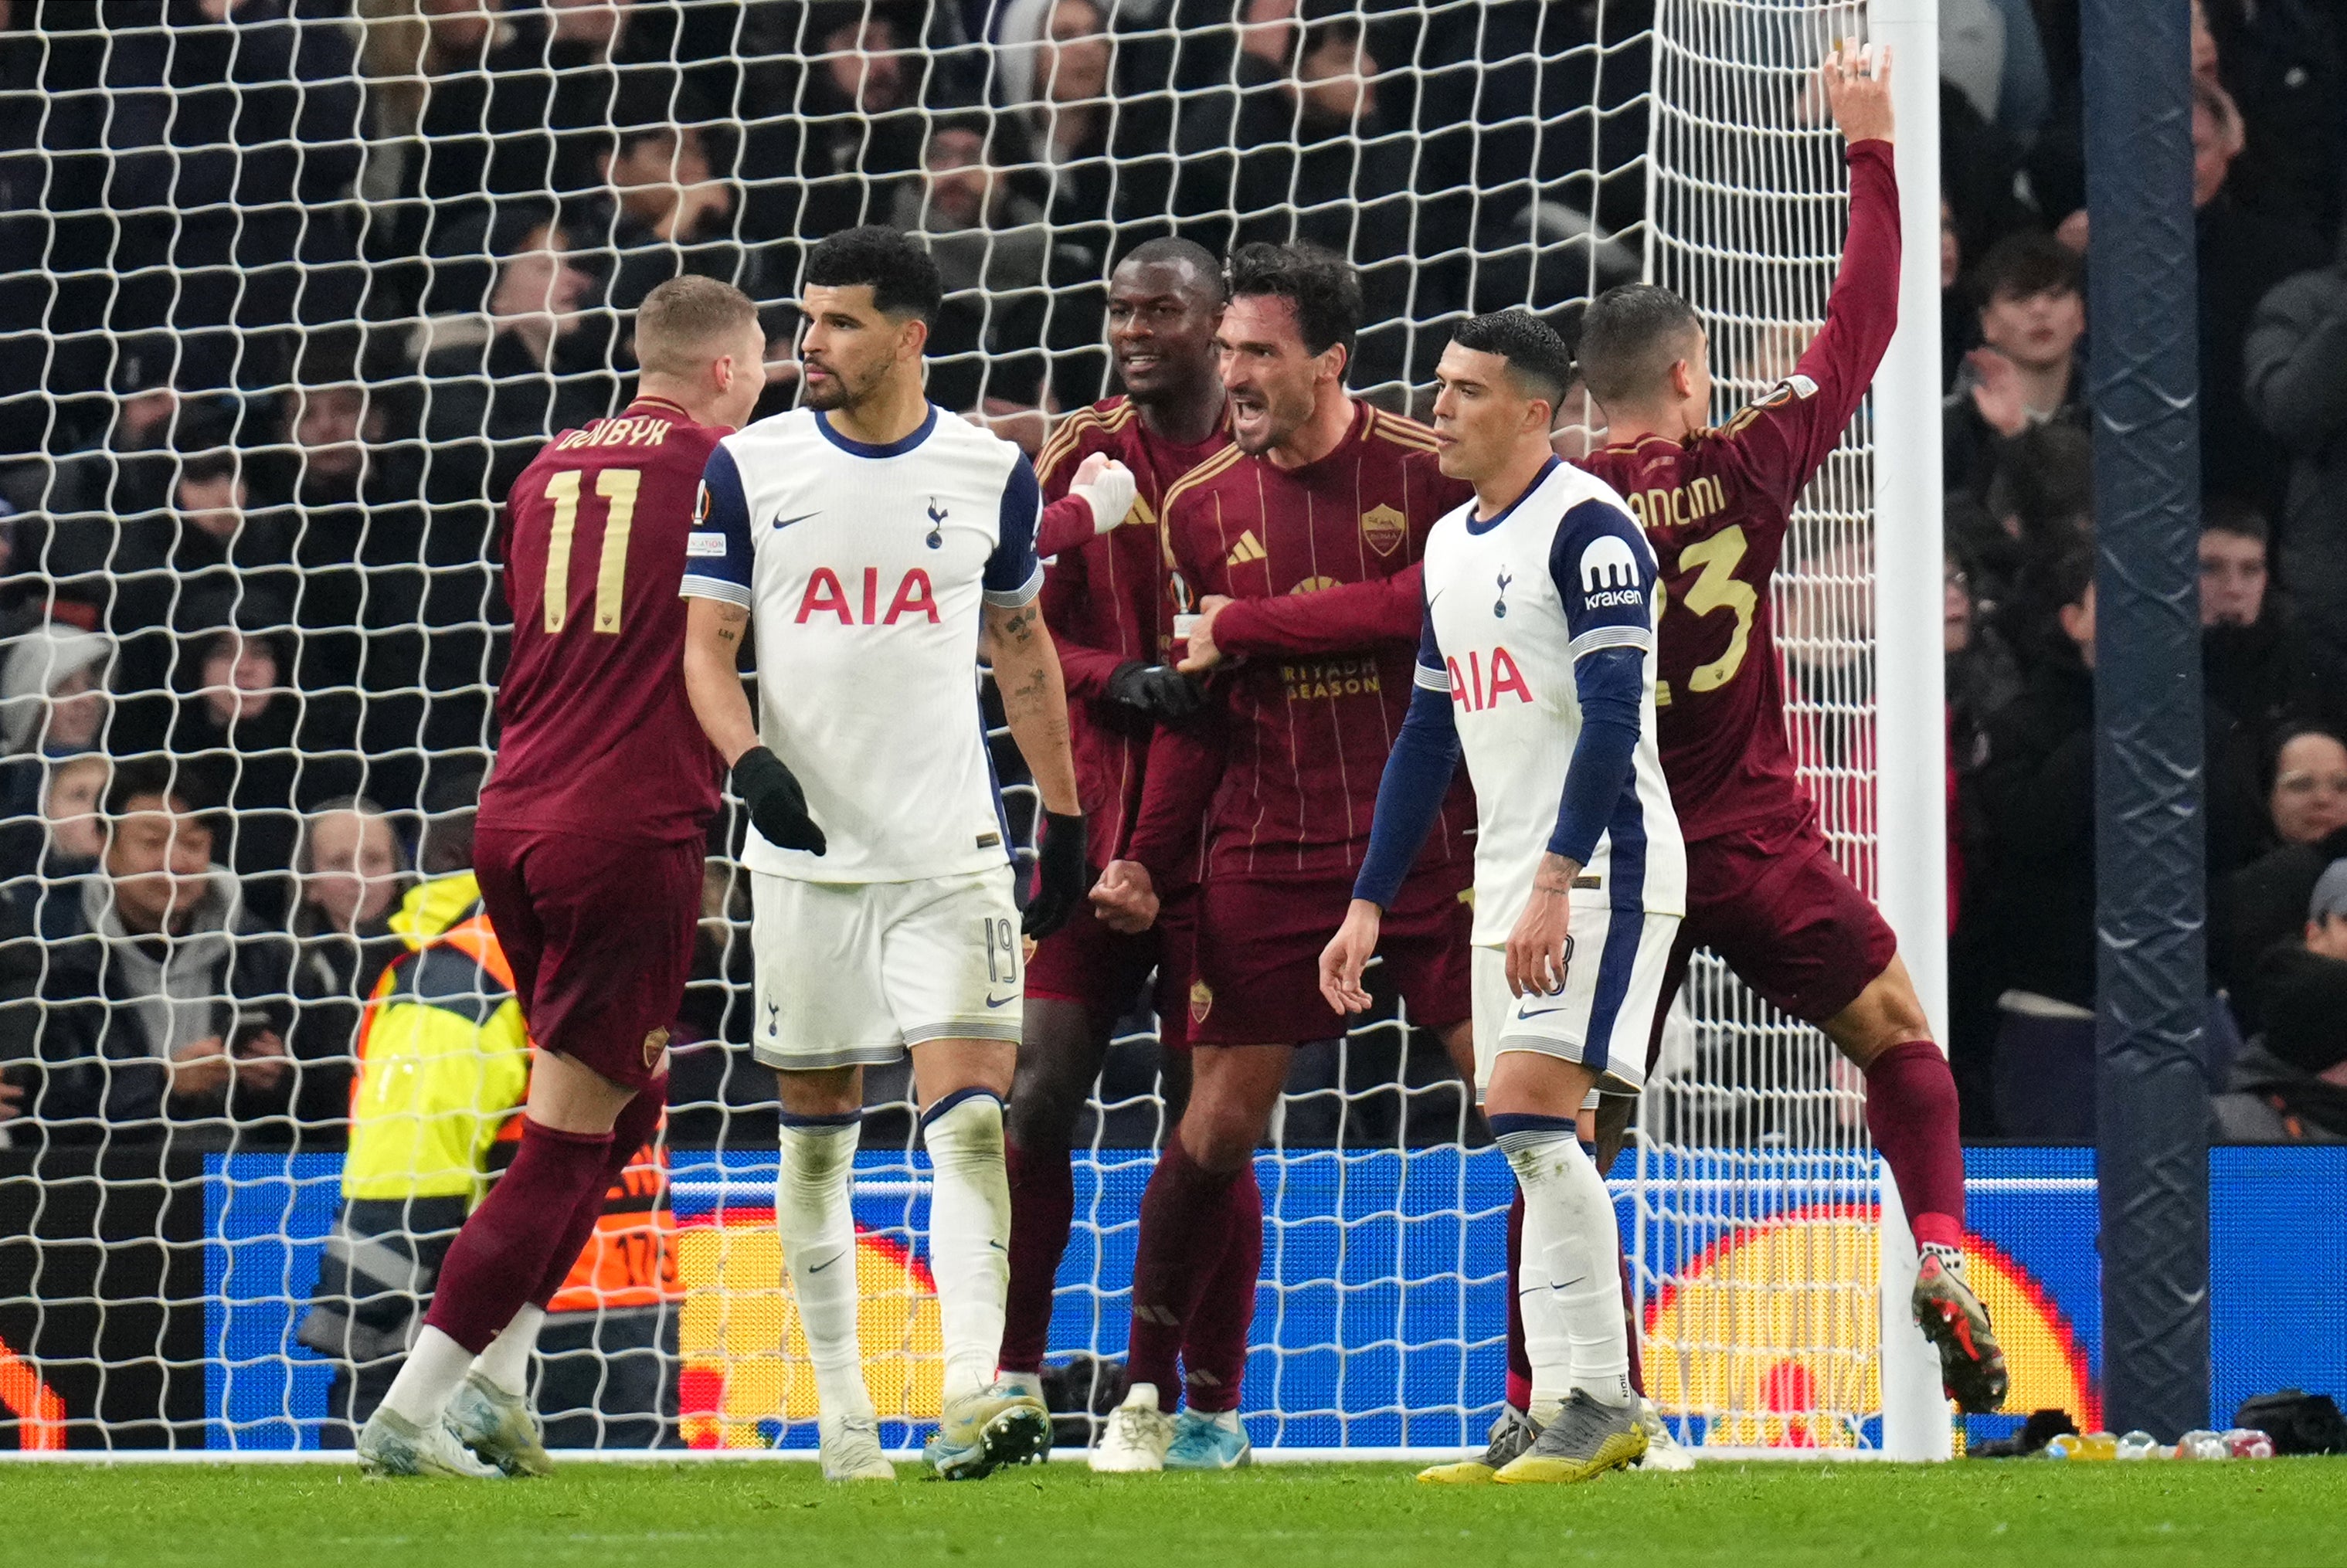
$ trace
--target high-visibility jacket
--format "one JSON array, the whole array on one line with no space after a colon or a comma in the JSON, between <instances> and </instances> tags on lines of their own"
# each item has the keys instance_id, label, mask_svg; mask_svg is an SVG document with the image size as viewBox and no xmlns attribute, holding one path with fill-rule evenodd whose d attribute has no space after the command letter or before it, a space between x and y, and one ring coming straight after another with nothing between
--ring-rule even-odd
<instances>
[{"instance_id":1,"label":"high-visibility jacket","mask_svg":"<svg viewBox=\"0 0 2347 1568\"><path fill-rule=\"evenodd\" d=\"M349 1201L463 1196L470 1206L485 1194L494 1145L518 1139L528 1086L530 1045L507 960L482 907L475 876L465 873L428 880L412 890L389 923L411 948L388 966L364 1006L342 1190ZM649 1305L678 1296L665 1187L665 1155L656 1143L641 1151L611 1189L599 1226L548 1310L558 1312Z\"/></svg>"}]
</instances>

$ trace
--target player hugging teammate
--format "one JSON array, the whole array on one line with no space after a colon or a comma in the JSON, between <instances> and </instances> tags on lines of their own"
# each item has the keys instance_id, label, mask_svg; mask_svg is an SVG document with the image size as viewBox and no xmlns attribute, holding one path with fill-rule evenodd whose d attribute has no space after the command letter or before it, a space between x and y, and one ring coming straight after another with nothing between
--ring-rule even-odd
<instances>
[{"instance_id":1,"label":"player hugging teammate","mask_svg":"<svg viewBox=\"0 0 2347 1568\"><path fill-rule=\"evenodd\" d=\"M804 407L736 432L763 386L754 308L736 291L689 277L653 291L636 323L643 384L626 414L557 438L520 478L507 510L514 656L497 699L504 746L480 812L480 883L538 1052L519 1154L452 1244L422 1337L357 1448L375 1473L538 1473L548 1463L522 1391L538 1320L599 1214L611 1167L658 1125L721 763L750 811L757 1057L776 1070L783 1116L775 1214L818 1385L823 1472L840 1481L893 1479L861 1368L851 1188L865 1067L909 1057L934 1177L927 1249L941 1307L944 1412L927 1458L948 1480L1040 1458L1051 1434L1038 1380L1073 1204L1069 1141L1115 1020L1151 986L1179 1115L1142 1202L1126 1396L1091 1460L1102 1471L1234 1468L1252 1454L1237 1413L1264 1238L1254 1160L1298 1044L1345 1031L1373 953L1470 1081L1516 1177L1508 1400L1485 1453L1424 1480L1573 1482L1670 1449L1638 1382L1606 1167L1695 946L1709 946L1778 1007L1821 1028L1866 1076L1868 1116L1923 1253L1912 1305L1964 1409L2002 1402L2003 1357L1963 1273L1963 1171L1953 1085L1883 919L1833 862L1788 753L1768 589L1794 504L1854 413L1892 332L1899 244L1887 68L1848 50L1819 71L1851 168L1850 239L1825 325L1791 377L1717 430L1699 322L1666 290L1628 285L1590 305L1578 368L1613 442L1573 466L1552 455L1550 428L1576 369L1554 333L1521 311L1466 322L1442 356L1432 429L1374 409L1344 385L1363 305L1350 266L1309 246L1245 246L1225 268L1185 241L1142 245L1112 275L1110 344L1126 391L1062 422L1040 462L927 402L921 362L942 289L935 263L907 235L856 228L814 246L805 272ZM972 650L988 658L1044 809L1036 884L1022 911L969 674ZM754 712L739 671L753 638L762 679Z\"/></svg>"}]
</instances>

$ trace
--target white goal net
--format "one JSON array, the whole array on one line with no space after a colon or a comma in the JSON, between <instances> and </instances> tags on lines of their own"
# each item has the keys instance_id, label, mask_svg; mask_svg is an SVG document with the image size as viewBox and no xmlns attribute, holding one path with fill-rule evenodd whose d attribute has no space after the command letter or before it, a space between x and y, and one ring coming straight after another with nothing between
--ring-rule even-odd
<instances>
[{"instance_id":1,"label":"white goal net","mask_svg":"<svg viewBox=\"0 0 2347 1568\"><path fill-rule=\"evenodd\" d=\"M528 1060L497 958L469 927L469 809L488 759L506 610L496 580L496 503L541 440L616 408L632 377L629 313L654 283L686 269L738 282L767 307L774 411L793 404L791 300L806 245L846 224L884 221L925 234L947 277L931 395L1033 448L1056 417L1113 390L1101 342L1108 264L1143 238L1315 240L1358 261L1369 306L1354 387L1398 411L1423 412L1448 325L1470 312L1528 303L1568 331L1593 292L1644 275L1682 290L1710 323L1725 399L1784 374L1820 319L1843 222L1839 144L1802 104L1805 74L1851 13L1809 0L1280 3L1230 0L191 0L183 5L19 0L0 39L0 404L16 437L0 466L0 1448L344 1448L417 1327L441 1252L514 1132ZM1873 1171L1853 1092L1816 1034L1773 1016L1705 959L1617 1188L1642 1296L1649 1387L1690 1441L1796 1447L1874 1443ZM1387 1009L1351 1035L1302 1050L1260 1173L1270 1214L1244 1410L1264 1448L1424 1450L1479 1443L1502 1393L1507 1176L1432 1041ZM549 1321L538 1396L557 1447L812 1448L814 1391L774 1243L772 1079L748 1058L747 897L725 842L714 841L664 1141L627 1180ZM1778 590L1799 753L1849 870L1872 876L1870 503L1862 419L1808 497ZM1122 1355L1140 1190L1165 1127L1146 1011L1119 1039L1078 1136L1077 1231L1061 1276L1052 1358ZM902 1075L874 1074L857 1187L866 1361L894 1443L935 1414L937 1318L919 1238L928 1187ZM97 814L108 785L157 768L205 813L210 848L106 845ZM406 1162L351 1154L354 1117L410 1127ZM1032 812L1009 747L997 747L1016 824Z\"/></svg>"}]
</instances>

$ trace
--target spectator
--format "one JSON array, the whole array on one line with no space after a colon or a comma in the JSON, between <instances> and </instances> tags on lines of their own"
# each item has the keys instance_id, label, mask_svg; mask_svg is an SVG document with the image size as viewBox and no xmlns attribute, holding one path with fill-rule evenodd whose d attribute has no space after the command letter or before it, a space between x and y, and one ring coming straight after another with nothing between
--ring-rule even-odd
<instances>
[{"instance_id":1,"label":"spectator","mask_svg":"<svg viewBox=\"0 0 2347 1568\"><path fill-rule=\"evenodd\" d=\"M2065 423L2035 425L1999 446L1984 496L1959 489L1948 497L1946 530L1949 539L1966 562L1978 612L1993 622L2024 598L2031 573L2091 539L2093 531L2093 456L2090 435ZM2027 631L2008 631L2009 642L2026 641Z\"/></svg>"},{"instance_id":2,"label":"spectator","mask_svg":"<svg viewBox=\"0 0 2347 1568\"><path fill-rule=\"evenodd\" d=\"M1945 195L1940 200L1940 284L1942 292L1942 385L1952 385L1965 354L1979 343L1977 323L1972 313L1964 309L1959 288L1963 274L1963 246L1953 208Z\"/></svg>"},{"instance_id":3,"label":"spectator","mask_svg":"<svg viewBox=\"0 0 2347 1568\"><path fill-rule=\"evenodd\" d=\"M294 989L298 1003L291 1046L295 1058L318 1064L305 1079L311 1122L336 1121L343 1114L362 999L371 995L384 969L406 946L390 921L412 879L406 854L389 817L374 803L354 795L331 800L304 817L293 865L300 893L290 927L299 947Z\"/></svg>"},{"instance_id":4,"label":"spectator","mask_svg":"<svg viewBox=\"0 0 2347 1568\"><path fill-rule=\"evenodd\" d=\"M37 990L42 1010L30 1116L53 1143L159 1138L176 1126L216 1143L258 1134L282 1141L294 1074L284 1047L290 948L245 914L234 876L211 861L213 830L201 800L167 761L128 763L118 768L105 797L106 843L98 872L43 893L36 917L45 964Z\"/></svg>"},{"instance_id":5,"label":"spectator","mask_svg":"<svg viewBox=\"0 0 2347 1568\"><path fill-rule=\"evenodd\" d=\"M510 221L519 233L503 251L487 306L490 334L486 343L455 343L434 352L425 360L426 498L436 503L470 505L500 500L543 443L554 435L608 415L616 388L607 361L608 323L587 331L596 280L578 264L569 233L553 219ZM477 540L474 559L485 554L486 533Z\"/></svg>"},{"instance_id":6,"label":"spectator","mask_svg":"<svg viewBox=\"0 0 2347 1568\"><path fill-rule=\"evenodd\" d=\"M1973 285L1983 346L1970 353L1945 405L1945 479L1949 488L1984 494L2004 445L2036 425L2053 422L2087 429L2086 390L2076 350L2086 326L2082 273L2077 257L2046 235L2025 233L2008 237L1993 247L1978 267Z\"/></svg>"},{"instance_id":7,"label":"spectator","mask_svg":"<svg viewBox=\"0 0 2347 1568\"><path fill-rule=\"evenodd\" d=\"M1979 784L1990 841L1989 861L1972 878L1994 948L1988 956L2002 1016L1994 1049L1995 1116L2005 1137L2050 1142L2093 1142L2096 978L2093 672L2095 621L2094 557L2077 548L2054 566L2041 590L2047 606L2037 614L2033 663L2020 694L1989 721Z\"/></svg>"},{"instance_id":8,"label":"spectator","mask_svg":"<svg viewBox=\"0 0 2347 1568\"><path fill-rule=\"evenodd\" d=\"M2245 392L2249 406L2291 456L2279 565L2308 630L2333 654L2347 655L2347 263L2289 278L2272 290L2257 308L2244 350Z\"/></svg>"},{"instance_id":9,"label":"spectator","mask_svg":"<svg viewBox=\"0 0 2347 1568\"><path fill-rule=\"evenodd\" d=\"M2318 877L2300 935L2273 944L2260 959L2257 979L2263 1004L2262 1030L2233 1062L2226 1092L2215 1098L2216 1136L2226 1143L2347 1143L2347 860L2332 862Z\"/></svg>"},{"instance_id":10,"label":"spectator","mask_svg":"<svg viewBox=\"0 0 2347 1568\"><path fill-rule=\"evenodd\" d=\"M224 445L183 458L167 512L125 521L112 568L119 583L110 620L124 653L118 688L126 697L163 691L169 682L174 652L169 629L186 624L186 608L194 600L232 603L249 594L264 594L277 605L289 605L299 585L292 563L292 527L283 511L252 513L241 456ZM143 707L131 717L135 744L152 744L156 739L154 715Z\"/></svg>"},{"instance_id":11,"label":"spectator","mask_svg":"<svg viewBox=\"0 0 2347 1568\"><path fill-rule=\"evenodd\" d=\"M2252 755L2260 740L2289 720L2314 723L2347 733L2347 666L2308 635L2270 589L2265 518L2243 502L2214 496L2205 504L2199 547L2199 591L2205 692L2233 719L2243 755Z\"/></svg>"},{"instance_id":12,"label":"spectator","mask_svg":"<svg viewBox=\"0 0 2347 1568\"><path fill-rule=\"evenodd\" d=\"M2255 983L2260 959L2268 948L2297 929L2309 897L2325 866L2347 855L2347 746L2335 733L2302 722L2279 728L2264 753L2260 778L2273 847L2227 878L2216 901L2211 964L2219 981L2231 992L2235 1014L2245 1032L2254 1033L2264 1021Z\"/></svg>"},{"instance_id":13,"label":"spectator","mask_svg":"<svg viewBox=\"0 0 2347 1568\"><path fill-rule=\"evenodd\" d=\"M361 775L354 732L340 702L324 698L303 700L283 685L282 610L266 600L248 600L234 621L209 630L192 643L194 677L179 701L166 744L169 753L205 794L231 808L226 862L246 883L244 899L254 911L272 919L283 917L289 901L286 879L294 861L298 811L304 805L351 793Z\"/></svg>"},{"instance_id":14,"label":"spectator","mask_svg":"<svg viewBox=\"0 0 2347 1568\"><path fill-rule=\"evenodd\" d=\"M103 742L111 700L107 689L108 668L115 643L106 635L46 623L15 639L0 668L0 742L5 743L5 760L0 762L0 816L17 818L37 815L50 763L96 752Z\"/></svg>"},{"instance_id":15,"label":"spectator","mask_svg":"<svg viewBox=\"0 0 2347 1568\"><path fill-rule=\"evenodd\" d=\"M2214 78L2240 108L2244 127L2242 155L2232 182L2245 206L2285 222L2305 224L2325 239L2337 233L2342 210L2342 167L2347 160L2347 138L2337 108L2344 87L2337 8L2308 0L2195 0L2196 29L2206 29L2208 60L2204 69L2196 36L2196 74Z\"/></svg>"},{"instance_id":16,"label":"spectator","mask_svg":"<svg viewBox=\"0 0 2347 1568\"><path fill-rule=\"evenodd\" d=\"M923 234L941 272L947 300L929 339L931 398L947 407L1001 416L1043 406L1045 364L1037 352L1046 321L1046 280L1052 259L1052 238L1040 207L1010 185L995 159L986 118L974 113L939 119L924 151L922 185L899 187L889 220L895 226Z\"/></svg>"},{"instance_id":17,"label":"spectator","mask_svg":"<svg viewBox=\"0 0 2347 1568\"><path fill-rule=\"evenodd\" d=\"M2050 111L2051 90L2035 17L2027 0L1946 0L1939 15L1940 62L1942 79L1957 86L1983 119L1993 122L2015 146L2029 146Z\"/></svg>"},{"instance_id":18,"label":"spectator","mask_svg":"<svg viewBox=\"0 0 2347 1568\"><path fill-rule=\"evenodd\" d=\"M1284 96L1255 96L1239 118L1241 241L1310 242L1351 259L1359 269L1367 323L1347 376L1352 385L1362 388L1404 379L1409 332L1415 139L1389 111L1378 80L1383 70L1358 19L1341 18L1307 26Z\"/></svg>"},{"instance_id":19,"label":"spectator","mask_svg":"<svg viewBox=\"0 0 2347 1568\"><path fill-rule=\"evenodd\" d=\"M731 184L713 178L702 131L696 127L655 125L634 127L619 134L616 152L603 154L598 163L608 191L597 218L582 220L581 228L612 254L607 298L614 312L631 313L658 283L687 272L737 283L756 297L763 288L730 232L738 200Z\"/></svg>"},{"instance_id":20,"label":"spectator","mask_svg":"<svg viewBox=\"0 0 2347 1568\"><path fill-rule=\"evenodd\" d=\"M103 825L99 809L112 764L102 753L87 753L46 765L46 786L41 797L39 817L13 819L0 828L0 879L36 877L43 886L85 875L95 869L103 847ZM27 908L37 900L39 886L11 887L8 896Z\"/></svg>"},{"instance_id":21,"label":"spectator","mask_svg":"<svg viewBox=\"0 0 2347 1568\"><path fill-rule=\"evenodd\" d=\"M2243 384L2244 345L2259 302L2284 278L2321 263L2331 247L2301 214L2285 218L2246 206L2233 195L2230 177L2242 140L2239 112L2221 87L2196 82L2192 126L2198 267L2201 483L2209 491L2237 496L2269 513L2284 500L2285 454L2251 410Z\"/></svg>"},{"instance_id":22,"label":"spectator","mask_svg":"<svg viewBox=\"0 0 2347 1568\"><path fill-rule=\"evenodd\" d=\"M788 244L885 219L909 177L921 168L927 126L919 97L918 59L908 51L900 22L887 11L862 5L834 7L823 30L810 29L804 86L777 61L753 77L744 97L798 106L798 114L761 115L741 138L740 168L746 192L743 232L756 242ZM809 8L810 20L827 14Z\"/></svg>"},{"instance_id":23,"label":"spectator","mask_svg":"<svg viewBox=\"0 0 2347 1568\"><path fill-rule=\"evenodd\" d=\"M284 523L292 534L292 622L298 636L291 683L304 692L345 691L360 682L367 653L363 630L368 614L388 608L384 569L412 565L418 526L412 507L394 497L390 462L379 456L388 430L381 398L370 402L366 389L344 366L312 363L302 382L284 389L276 402L270 443L250 466L256 507Z\"/></svg>"}]
</instances>

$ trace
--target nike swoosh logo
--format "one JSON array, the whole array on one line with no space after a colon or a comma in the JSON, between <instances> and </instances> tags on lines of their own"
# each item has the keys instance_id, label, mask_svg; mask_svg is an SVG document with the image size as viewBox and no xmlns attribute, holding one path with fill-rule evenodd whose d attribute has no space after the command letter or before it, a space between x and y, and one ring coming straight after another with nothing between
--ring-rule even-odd
<instances>
[{"instance_id":1,"label":"nike swoosh logo","mask_svg":"<svg viewBox=\"0 0 2347 1568\"><path fill-rule=\"evenodd\" d=\"M999 999L989 996L986 999L986 1006L990 1009L997 1009L1008 1005L1012 1001L1018 999L1019 992Z\"/></svg>"},{"instance_id":2,"label":"nike swoosh logo","mask_svg":"<svg viewBox=\"0 0 2347 1568\"><path fill-rule=\"evenodd\" d=\"M819 510L784 518L777 519L773 525L774 531L780 531L798 522L821 515Z\"/></svg>"},{"instance_id":3,"label":"nike swoosh logo","mask_svg":"<svg viewBox=\"0 0 2347 1568\"><path fill-rule=\"evenodd\" d=\"M821 1263L810 1264L809 1274L819 1273L839 1261L840 1257L846 1255L841 1254Z\"/></svg>"},{"instance_id":4,"label":"nike swoosh logo","mask_svg":"<svg viewBox=\"0 0 2347 1568\"><path fill-rule=\"evenodd\" d=\"M1527 1009L1521 1010L1518 1015L1520 1019L1528 1020L1568 1010L1564 1004L1538 1010Z\"/></svg>"}]
</instances>

